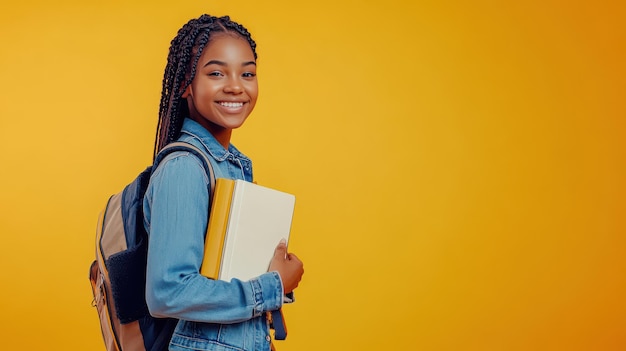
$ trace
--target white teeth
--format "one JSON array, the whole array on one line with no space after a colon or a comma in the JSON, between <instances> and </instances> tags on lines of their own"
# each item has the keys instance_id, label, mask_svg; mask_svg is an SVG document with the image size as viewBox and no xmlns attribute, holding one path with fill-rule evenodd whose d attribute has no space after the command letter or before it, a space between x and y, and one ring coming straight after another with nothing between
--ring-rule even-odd
<instances>
[{"instance_id":1,"label":"white teeth","mask_svg":"<svg viewBox=\"0 0 626 351\"><path fill-rule=\"evenodd\" d=\"M243 102L220 102L219 104L222 106L230 108L236 108L241 107L243 106Z\"/></svg>"}]
</instances>

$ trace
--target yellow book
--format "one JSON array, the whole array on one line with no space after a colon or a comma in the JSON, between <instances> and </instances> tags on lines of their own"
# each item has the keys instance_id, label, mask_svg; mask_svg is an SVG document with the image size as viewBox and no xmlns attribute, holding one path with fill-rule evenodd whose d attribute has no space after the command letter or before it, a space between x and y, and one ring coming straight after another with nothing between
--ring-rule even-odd
<instances>
[{"instance_id":1,"label":"yellow book","mask_svg":"<svg viewBox=\"0 0 626 351\"><path fill-rule=\"evenodd\" d=\"M205 251L200 273L210 278L228 281L235 277L245 281L266 272L276 247L281 239L289 240L291 226L295 204L295 196L278 190L265 187L247 181L218 178L215 187L205 243Z\"/></svg>"}]
</instances>

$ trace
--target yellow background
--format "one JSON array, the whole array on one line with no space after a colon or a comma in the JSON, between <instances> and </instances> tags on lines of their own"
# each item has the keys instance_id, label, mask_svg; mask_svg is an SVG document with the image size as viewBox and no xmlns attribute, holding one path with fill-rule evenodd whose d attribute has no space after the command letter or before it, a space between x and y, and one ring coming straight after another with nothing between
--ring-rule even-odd
<instances>
[{"instance_id":1,"label":"yellow background","mask_svg":"<svg viewBox=\"0 0 626 351\"><path fill-rule=\"evenodd\" d=\"M249 121L234 134L234 143L254 160L257 181L298 195L291 248L305 262L305 275L297 294L298 303L285 308L290 334L278 350L626 350L625 160L626 104L625 6L623 1L396 1L119 1L23 0L1 4L0 105L0 234L0 305L2 349L51 350L102 350L102 343L88 279L97 216L110 194L117 192L150 162L162 76L170 40L182 24L201 13L228 14L248 27L258 43L261 98Z\"/></svg>"}]
</instances>

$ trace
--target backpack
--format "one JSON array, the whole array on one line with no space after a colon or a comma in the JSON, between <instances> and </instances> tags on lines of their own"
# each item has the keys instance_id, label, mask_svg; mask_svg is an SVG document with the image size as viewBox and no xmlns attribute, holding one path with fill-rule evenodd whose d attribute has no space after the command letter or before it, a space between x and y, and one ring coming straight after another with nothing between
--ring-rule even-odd
<instances>
[{"instance_id":1,"label":"backpack","mask_svg":"<svg viewBox=\"0 0 626 351\"><path fill-rule=\"evenodd\" d=\"M96 231L96 258L91 265L89 273L93 296L92 306L96 306L106 350L111 351L146 351L167 350L177 319L151 317L145 299L146 269L148 242L148 237L143 224L143 199L152 173L165 156L175 151L189 151L201 161L210 180L210 202L215 185L215 178L211 164L205 154L193 145L183 142L175 142L169 144L158 153L153 164L148 167L120 192L110 197L105 208L100 214Z\"/></svg>"}]
</instances>

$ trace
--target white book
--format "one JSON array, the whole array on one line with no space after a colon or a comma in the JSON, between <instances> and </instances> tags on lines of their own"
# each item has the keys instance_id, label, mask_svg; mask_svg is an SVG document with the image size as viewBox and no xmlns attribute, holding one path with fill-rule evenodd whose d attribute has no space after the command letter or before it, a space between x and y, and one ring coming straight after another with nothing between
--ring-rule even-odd
<instances>
[{"instance_id":1,"label":"white book","mask_svg":"<svg viewBox=\"0 0 626 351\"><path fill-rule=\"evenodd\" d=\"M230 281L233 277L245 281L267 272L268 268L276 247L281 239L289 240L295 204L295 196L291 194L255 184L248 181L217 178L205 242L205 253L200 273L210 278Z\"/></svg>"}]
</instances>

